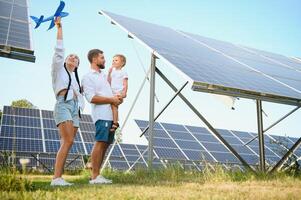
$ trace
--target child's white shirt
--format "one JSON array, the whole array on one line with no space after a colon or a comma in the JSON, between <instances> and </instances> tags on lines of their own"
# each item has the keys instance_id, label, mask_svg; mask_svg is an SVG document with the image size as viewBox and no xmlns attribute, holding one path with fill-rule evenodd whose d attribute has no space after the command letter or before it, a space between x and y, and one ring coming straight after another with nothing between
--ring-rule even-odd
<instances>
[{"instance_id":1,"label":"child's white shirt","mask_svg":"<svg viewBox=\"0 0 301 200\"><path fill-rule=\"evenodd\" d=\"M111 87L114 95L122 92L123 90L123 81L124 79L128 79L128 75L126 71L124 69L116 70L116 68L113 68L111 74Z\"/></svg>"}]
</instances>

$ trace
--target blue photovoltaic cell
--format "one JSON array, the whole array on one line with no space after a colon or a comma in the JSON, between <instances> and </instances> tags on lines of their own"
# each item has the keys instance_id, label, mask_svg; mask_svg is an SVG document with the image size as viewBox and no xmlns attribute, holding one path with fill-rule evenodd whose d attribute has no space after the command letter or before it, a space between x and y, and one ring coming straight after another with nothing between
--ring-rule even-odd
<instances>
[{"instance_id":1,"label":"blue photovoltaic cell","mask_svg":"<svg viewBox=\"0 0 301 200\"><path fill-rule=\"evenodd\" d=\"M125 170L129 168L128 164L124 161L126 160L119 161L113 160L108 161L110 162L110 164L111 168L119 170Z\"/></svg>"},{"instance_id":2,"label":"blue photovoltaic cell","mask_svg":"<svg viewBox=\"0 0 301 200\"><path fill-rule=\"evenodd\" d=\"M82 122L86 122L93 123L92 117L89 115L85 114L81 114L80 122L81 121Z\"/></svg>"},{"instance_id":3,"label":"blue photovoltaic cell","mask_svg":"<svg viewBox=\"0 0 301 200\"><path fill-rule=\"evenodd\" d=\"M11 126L2 126L0 136L3 137L12 137L21 138L38 139L42 139L41 129L34 128L16 127L15 128Z\"/></svg>"},{"instance_id":4,"label":"blue photovoltaic cell","mask_svg":"<svg viewBox=\"0 0 301 200\"><path fill-rule=\"evenodd\" d=\"M39 128L41 127L40 120L39 118L32 118L16 116L3 115L2 120L2 125L16 126L31 127L35 127Z\"/></svg>"},{"instance_id":5,"label":"blue photovoltaic cell","mask_svg":"<svg viewBox=\"0 0 301 200\"><path fill-rule=\"evenodd\" d=\"M188 132L182 132L172 131L168 131L168 132L171 136L172 138L182 140L186 140L195 141L195 140L192 135Z\"/></svg>"},{"instance_id":6,"label":"blue photovoltaic cell","mask_svg":"<svg viewBox=\"0 0 301 200\"><path fill-rule=\"evenodd\" d=\"M46 139L45 144L46 148L46 152L51 153L57 153L58 149L59 151L60 146L60 142L58 141L47 141ZM85 154L84 149L82 143L74 142L69 152L69 153L78 154Z\"/></svg>"},{"instance_id":7,"label":"blue photovoltaic cell","mask_svg":"<svg viewBox=\"0 0 301 200\"><path fill-rule=\"evenodd\" d=\"M186 160L186 159L183 153L178 149L169 149L161 147L157 147L155 148L154 149L157 154L158 154L159 158L166 159L182 160Z\"/></svg>"},{"instance_id":8,"label":"blue photovoltaic cell","mask_svg":"<svg viewBox=\"0 0 301 200\"><path fill-rule=\"evenodd\" d=\"M199 151L187 150L183 150L183 151L187 156L190 160L195 161L207 161L211 162L215 160L205 151Z\"/></svg>"},{"instance_id":9,"label":"blue photovoltaic cell","mask_svg":"<svg viewBox=\"0 0 301 200\"><path fill-rule=\"evenodd\" d=\"M85 146L87 150L87 153L90 155L91 154L94 143L86 143L85 141ZM107 151L109 151L108 149Z\"/></svg>"},{"instance_id":10,"label":"blue photovoltaic cell","mask_svg":"<svg viewBox=\"0 0 301 200\"><path fill-rule=\"evenodd\" d=\"M92 123L80 122L80 124L79 125L81 130L87 132L94 132L95 133L96 132L95 127L96 126Z\"/></svg>"},{"instance_id":11,"label":"blue photovoltaic cell","mask_svg":"<svg viewBox=\"0 0 301 200\"><path fill-rule=\"evenodd\" d=\"M92 144L95 140L95 133L93 132L87 132L81 131L82 136L84 141L87 142L92 142Z\"/></svg>"},{"instance_id":12,"label":"blue photovoltaic cell","mask_svg":"<svg viewBox=\"0 0 301 200\"><path fill-rule=\"evenodd\" d=\"M8 106L4 106L3 110L3 114L4 113L7 115L25 116L30 117L35 117L39 118L40 117L40 113L38 109L21 108Z\"/></svg>"},{"instance_id":13,"label":"blue photovoltaic cell","mask_svg":"<svg viewBox=\"0 0 301 200\"><path fill-rule=\"evenodd\" d=\"M148 126L148 121L139 120L135 120L135 121L142 130ZM155 122L154 127L156 129L162 129L161 125L159 123Z\"/></svg>"},{"instance_id":14,"label":"blue photovoltaic cell","mask_svg":"<svg viewBox=\"0 0 301 200\"><path fill-rule=\"evenodd\" d=\"M0 138L0 149L4 151L11 151L13 150L17 152L43 152L43 147L42 140L24 139L5 138Z\"/></svg>"},{"instance_id":15,"label":"blue photovoltaic cell","mask_svg":"<svg viewBox=\"0 0 301 200\"><path fill-rule=\"evenodd\" d=\"M255 165L259 163L259 157L253 154L241 154L241 156L247 163L251 165Z\"/></svg>"},{"instance_id":16,"label":"blue photovoltaic cell","mask_svg":"<svg viewBox=\"0 0 301 200\"><path fill-rule=\"evenodd\" d=\"M45 140L60 140L60 138L58 130L50 129L44 129L44 134Z\"/></svg>"},{"instance_id":17,"label":"blue photovoltaic cell","mask_svg":"<svg viewBox=\"0 0 301 200\"><path fill-rule=\"evenodd\" d=\"M194 134L194 135L199 141L204 142L215 142L219 141L212 135L202 134Z\"/></svg>"},{"instance_id":18,"label":"blue photovoltaic cell","mask_svg":"<svg viewBox=\"0 0 301 200\"><path fill-rule=\"evenodd\" d=\"M49 129L57 129L57 127L55 121L52 119L43 119L43 127Z\"/></svg>"},{"instance_id":19,"label":"blue photovoltaic cell","mask_svg":"<svg viewBox=\"0 0 301 200\"><path fill-rule=\"evenodd\" d=\"M220 143L216 143L206 142L202 142L201 140L201 142L208 151L213 152L213 151L216 152L230 152Z\"/></svg>"},{"instance_id":20,"label":"blue photovoltaic cell","mask_svg":"<svg viewBox=\"0 0 301 200\"><path fill-rule=\"evenodd\" d=\"M42 118L54 119L53 118L53 111L44 110L40 111L42 112Z\"/></svg>"},{"instance_id":21,"label":"blue photovoltaic cell","mask_svg":"<svg viewBox=\"0 0 301 200\"><path fill-rule=\"evenodd\" d=\"M271 61L239 48L235 45L207 38L197 35L174 30L170 28L157 25L126 17L112 13L102 11L125 29L167 60L194 81L194 90L198 90L207 91L207 89L198 87L199 84L214 85L227 88L227 90L220 89L219 91L233 96L233 92L248 98L261 97L272 101L276 101L274 97L277 97L277 102L288 103L293 101L296 105L301 98L301 92L293 89L275 80L270 74L274 76L282 74L281 71L285 71L286 76L292 74L292 71L282 66L276 64L272 66ZM300 81L301 73L296 73L292 76ZM258 73L258 69L267 73L267 74ZM267 95L273 96L274 99L266 98ZM298 86L297 81L292 85ZM284 97L288 97L291 101L286 100ZM239 88L240 94L236 93ZM215 92L213 89L209 92ZM224 55L229 53L229 56ZM233 58L228 58L232 55ZM252 66L245 66L248 64Z\"/></svg>"},{"instance_id":22,"label":"blue photovoltaic cell","mask_svg":"<svg viewBox=\"0 0 301 200\"><path fill-rule=\"evenodd\" d=\"M55 140L59 141L60 139L59 133L58 130L50 129L44 129L44 136L45 140ZM74 141L81 141L81 139L79 133L80 132L77 132L75 137Z\"/></svg>"},{"instance_id":23,"label":"blue photovoltaic cell","mask_svg":"<svg viewBox=\"0 0 301 200\"><path fill-rule=\"evenodd\" d=\"M111 156L116 157L123 157L123 156L120 149L118 145L115 145L113 150ZM111 151L109 149L108 148L107 152Z\"/></svg>"},{"instance_id":24,"label":"blue photovoltaic cell","mask_svg":"<svg viewBox=\"0 0 301 200\"><path fill-rule=\"evenodd\" d=\"M225 163L240 163L240 161L229 152L211 152L212 155L216 158L218 162Z\"/></svg>"},{"instance_id":25,"label":"blue photovoltaic cell","mask_svg":"<svg viewBox=\"0 0 301 200\"><path fill-rule=\"evenodd\" d=\"M203 133L207 134L211 134L210 133L207 129L203 127L189 126L186 125L185 127L191 132L197 134Z\"/></svg>"},{"instance_id":26,"label":"blue photovoltaic cell","mask_svg":"<svg viewBox=\"0 0 301 200\"><path fill-rule=\"evenodd\" d=\"M175 140L175 141L181 149L185 149L198 150L204 150L204 149L198 142L194 141L189 141Z\"/></svg>"},{"instance_id":27,"label":"blue photovoltaic cell","mask_svg":"<svg viewBox=\"0 0 301 200\"><path fill-rule=\"evenodd\" d=\"M187 132L187 131L183 125L174 124L162 123L161 123L163 127L167 130L179 131L186 132Z\"/></svg>"},{"instance_id":28,"label":"blue photovoltaic cell","mask_svg":"<svg viewBox=\"0 0 301 200\"><path fill-rule=\"evenodd\" d=\"M160 147L173 148L177 148L177 147L174 142L170 139L158 138L154 138L154 144L153 142L154 147Z\"/></svg>"}]
</instances>

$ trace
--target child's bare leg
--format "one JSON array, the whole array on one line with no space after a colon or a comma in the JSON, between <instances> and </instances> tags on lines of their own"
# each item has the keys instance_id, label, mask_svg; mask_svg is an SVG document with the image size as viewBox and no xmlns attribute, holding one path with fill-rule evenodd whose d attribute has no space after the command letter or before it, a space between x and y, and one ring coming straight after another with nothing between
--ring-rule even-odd
<instances>
[{"instance_id":1,"label":"child's bare leg","mask_svg":"<svg viewBox=\"0 0 301 200\"><path fill-rule=\"evenodd\" d=\"M112 105L113 119L113 123L117 123L118 121L118 106Z\"/></svg>"},{"instance_id":2,"label":"child's bare leg","mask_svg":"<svg viewBox=\"0 0 301 200\"><path fill-rule=\"evenodd\" d=\"M110 130L111 132L115 132L115 130L119 127L118 120L118 106L112 105L111 105L113 116L113 122L112 126Z\"/></svg>"}]
</instances>

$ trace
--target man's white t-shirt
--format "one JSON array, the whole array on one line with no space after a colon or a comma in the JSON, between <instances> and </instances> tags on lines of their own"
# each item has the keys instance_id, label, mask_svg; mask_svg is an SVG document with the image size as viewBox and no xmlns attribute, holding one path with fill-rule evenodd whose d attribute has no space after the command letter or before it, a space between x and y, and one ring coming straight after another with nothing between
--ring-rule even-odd
<instances>
[{"instance_id":1,"label":"man's white t-shirt","mask_svg":"<svg viewBox=\"0 0 301 200\"><path fill-rule=\"evenodd\" d=\"M91 104L92 112L92 118L94 123L98 120L107 120L111 121L113 120L113 116L111 106L111 104L96 104L91 103L92 97L96 96L113 97L113 94L109 83L106 76L103 71L99 71L91 70L90 72L85 75L84 76L82 80L83 91L88 102L90 102Z\"/></svg>"}]
</instances>

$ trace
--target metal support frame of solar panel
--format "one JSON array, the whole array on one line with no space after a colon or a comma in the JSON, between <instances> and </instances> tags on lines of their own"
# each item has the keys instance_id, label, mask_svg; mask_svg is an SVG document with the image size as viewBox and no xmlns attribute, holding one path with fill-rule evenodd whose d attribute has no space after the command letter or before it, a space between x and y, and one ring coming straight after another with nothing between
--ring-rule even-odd
<instances>
[{"instance_id":1,"label":"metal support frame of solar panel","mask_svg":"<svg viewBox=\"0 0 301 200\"><path fill-rule=\"evenodd\" d=\"M132 37L144 45L159 58L166 62L182 74L185 78L193 83L192 89L196 91L200 91L254 99L258 99L280 103L295 105L301 105L301 64L294 60L283 56L279 59L280 56L273 54L264 55L261 51L207 38L201 36L180 31L130 18L105 11L98 12L105 16Z\"/></svg>"},{"instance_id":2,"label":"metal support frame of solar panel","mask_svg":"<svg viewBox=\"0 0 301 200\"><path fill-rule=\"evenodd\" d=\"M223 146L221 142L214 137L206 128L193 126L156 122L155 126L154 143L154 151L158 153L160 159L171 158L178 150L182 150L182 154L186 154L190 161L195 162L199 162L201 158L199 152L205 153L205 162L216 162L228 164L236 164L241 165L241 163ZM259 161L258 143L257 139L248 145L244 145L246 141L248 141L256 134L247 132L218 129L218 131L229 144L252 166L257 166ZM266 162L271 166L280 160L279 159L283 156L274 149L285 152L284 148L273 141L277 141L276 137L280 138L282 136L265 135L265 149L267 158ZM143 130L147 127L149 121L135 120L140 129ZM160 153L161 149L173 149L166 155ZM295 152L296 156L301 155L301 149L300 148ZM290 147L293 143L291 140L296 140L296 138L289 140ZM173 158L183 158L183 155L179 156L178 155ZM158 140L160 145L155 145ZM176 148L174 144L177 144L179 148ZM164 138L164 142L159 141Z\"/></svg>"},{"instance_id":3,"label":"metal support frame of solar panel","mask_svg":"<svg viewBox=\"0 0 301 200\"><path fill-rule=\"evenodd\" d=\"M300 98L301 92L300 88L301 72L299 67L301 63L283 56L278 60L272 56L276 54L271 54L267 56L257 52L252 49L223 42L188 33L183 32L133 19L107 12L101 11L99 13L105 16L111 20L112 24L117 25L127 33L130 38L134 38L147 47L154 56L163 60L173 67L188 80L193 83L192 89L198 88L200 91L249 98L257 100L258 124L260 149L260 170L265 170L264 162L265 158L264 151L263 134L261 117L261 100L269 101L293 105L300 105ZM243 158L230 146L208 122L204 122L210 129L231 151L242 162L247 165ZM272 171L282 166L281 165L289 155L287 152L276 165ZM301 138L291 147L296 148L301 142ZM203 117L200 113L196 113L204 121ZM227 50L232 55L229 55L223 50ZM215 76L224 77L218 80ZM196 71L201 69L200 74ZM297 78L297 80L290 78L292 77ZM209 62L210 67L206 66ZM241 78L237 81L235 78ZM169 40L173 40L172 44ZM265 69L260 69L265 66ZM152 139L149 143L152 144ZM219 64L222 63L223 67ZM278 61L282 59L282 62ZM194 54L194 56L189 55Z\"/></svg>"},{"instance_id":4,"label":"metal support frame of solar panel","mask_svg":"<svg viewBox=\"0 0 301 200\"><path fill-rule=\"evenodd\" d=\"M298 139L297 138L293 138L281 136L266 134L265 135L265 140L264 138L265 144L265 148L267 163L269 163L270 167L274 166L283 156L294 143L293 141ZM245 144L247 142L251 139L256 135L255 133L238 131L229 131L231 132ZM248 147L252 150L257 154L259 153L258 150L258 141L257 139L246 145L244 145ZM296 157L300 157L301 153L301 148L299 147L300 148L296 150L293 155ZM283 144L283 141L287 141L287 144ZM298 163L301 164L300 160Z\"/></svg>"},{"instance_id":5,"label":"metal support frame of solar panel","mask_svg":"<svg viewBox=\"0 0 301 200\"><path fill-rule=\"evenodd\" d=\"M30 27L28 12L27 0L0 0L0 56L15 59L32 62L35 62L35 58L34 53L32 46Z\"/></svg>"},{"instance_id":6,"label":"metal support frame of solar panel","mask_svg":"<svg viewBox=\"0 0 301 200\"><path fill-rule=\"evenodd\" d=\"M108 156L108 152L110 152L110 149L113 148L113 150L108 161L108 166L114 170L135 170L141 168L145 168L147 167L147 163L144 155L143 157L142 154L147 148L148 147L145 145L130 144L122 143L116 143L115 146L111 145L107 151L105 157ZM159 159L155 157L154 160L154 168L157 168L164 167L162 163Z\"/></svg>"}]
</instances>

